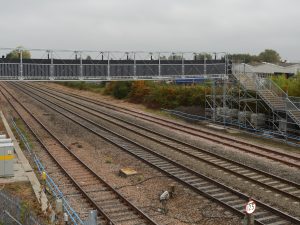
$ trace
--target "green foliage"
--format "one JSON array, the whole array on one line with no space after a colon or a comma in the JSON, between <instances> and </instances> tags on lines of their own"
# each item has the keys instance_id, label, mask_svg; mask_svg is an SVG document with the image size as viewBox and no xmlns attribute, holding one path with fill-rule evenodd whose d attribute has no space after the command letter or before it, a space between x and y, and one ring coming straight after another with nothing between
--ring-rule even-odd
<instances>
[{"instance_id":1,"label":"green foliage","mask_svg":"<svg viewBox=\"0 0 300 225\"><path fill-rule=\"evenodd\" d=\"M126 98L129 94L131 89L132 82L128 81L120 82L113 81L106 84L103 94L104 93L106 95L111 95L117 98L117 99L121 99Z\"/></svg>"},{"instance_id":2,"label":"green foliage","mask_svg":"<svg viewBox=\"0 0 300 225\"><path fill-rule=\"evenodd\" d=\"M195 57L196 60L202 60L206 59L207 60L211 60L212 59L212 55L207 53L198 53L200 54L196 54Z\"/></svg>"},{"instance_id":3,"label":"green foliage","mask_svg":"<svg viewBox=\"0 0 300 225\"><path fill-rule=\"evenodd\" d=\"M229 60L230 58L233 62L240 63L242 62L245 63L258 62L259 60L258 56L254 55L246 54L231 54L230 56L229 54Z\"/></svg>"},{"instance_id":4,"label":"green foliage","mask_svg":"<svg viewBox=\"0 0 300 225\"><path fill-rule=\"evenodd\" d=\"M21 204L20 221L22 223L24 223L26 219L29 215L29 211L30 211L29 207L26 202L22 202Z\"/></svg>"},{"instance_id":5,"label":"green foliage","mask_svg":"<svg viewBox=\"0 0 300 225\"><path fill-rule=\"evenodd\" d=\"M205 102L205 90L208 88L204 85L183 86L172 84L168 84L156 82L146 81L133 81L130 85L125 82L110 82L106 87L104 92L105 94L114 96L117 98L128 98L129 101L136 103L140 103L144 104L150 108L175 108L179 106L204 106ZM121 96L117 96L117 92L119 95L122 90Z\"/></svg>"},{"instance_id":6,"label":"green foliage","mask_svg":"<svg viewBox=\"0 0 300 225\"><path fill-rule=\"evenodd\" d=\"M298 74L294 76L287 79L285 75L277 76L273 76L272 79L281 89L288 93L289 97L290 96L300 97L300 73L298 73Z\"/></svg>"},{"instance_id":7,"label":"green foliage","mask_svg":"<svg viewBox=\"0 0 300 225\"><path fill-rule=\"evenodd\" d=\"M93 82L75 81L69 81L65 82L62 82L63 85L66 86L76 89L82 90L86 90L94 92L102 92L104 88L105 84L104 82Z\"/></svg>"},{"instance_id":8,"label":"green foliage","mask_svg":"<svg viewBox=\"0 0 300 225\"><path fill-rule=\"evenodd\" d=\"M230 59L234 62L239 63L243 62L244 63L263 62L275 63L279 63L281 60L281 58L279 54L274 50L270 49L266 49L258 55L242 54L233 54L229 55L229 59Z\"/></svg>"},{"instance_id":9,"label":"green foliage","mask_svg":"<svg viewBox=\"0 0 300 225\"><path fill-rule=\"evenodd\" d=\"M260 61L272 63L279 63L281 59L280 55L275 50L269 49L265 49L264 52L261 52L258 57L259 57Z\"/></svg>"},{"instance_id":10,"label":"green foliage","mask_svg":"<svg viewBox=\"0 0 300 225\"><path fill-rule=\"evenodd\" d=\"M168 58L168 60L182 60L182 55L171 54Z\"/></svg>"},{"instance_id":11,"label":"green foliage","mask_svg":"<svg viewBox=\"0 0 300 225\"><path fill-rule=\"evenodd\" d=\"M123 81L125 82L116 82L115 87L114 85L113 96L116 97L118 99L122 99L127 97L130 92L130 90L132 82L126 81L127 82Z\"/></svg>"},{"instance_id":12,"label":"green foliage","mask_svg":"<svg viewBox=\"0 0 300 225\"><path fill-rule=\"evenodd\" d=\"M131 86L131 90L128 97L131 102L138 103L143 103L145 100L145 96L147 96L148 95L150 91L150 87L152 83L148 81L149 82L145 81L141 80L142 81L137 81L133 82Z\"/></svg>"},{"instance_id":13,"label":"green foliage","mask_svg":"<svg viewBox=\"0 0 300 225\"><path fill-rule=\"evenodd\" d=\"M23 48L20 46L13 50L5 56L7 57L5 58L12 59L20 59L20 50ZM30 51L26 50L22 50L22 58L25 59L29 59L31 58L31 54Z\"/></svg>"}]
</instances>

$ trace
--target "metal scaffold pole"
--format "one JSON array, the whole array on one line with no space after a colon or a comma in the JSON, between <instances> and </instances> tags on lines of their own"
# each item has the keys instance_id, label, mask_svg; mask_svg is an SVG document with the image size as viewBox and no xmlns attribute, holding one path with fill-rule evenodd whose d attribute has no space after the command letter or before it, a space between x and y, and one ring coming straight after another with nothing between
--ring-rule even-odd
<instances>
[{"instance_id":1,"label":"metal scaffold pole","mask_svg":"<svg viewBox=\"0 0 300 225\"><path fill-rule=\"evenodd\" d=\"M216 122L216 93L215 80L212 80L212 88L213 102L213 121Z\"/></svg>"},{"instance_id":2,"label":"metal scaffold pole","mask_svg":"<svg viewBox=\"0 0 300 225\"><path fill-rule=\"evenodd\" d=\"M53 52L51 49L50 54L50 64L51 62L50 67L50 79L53 80L54 80L54 71L53 56Z\"/></svg>"},{"instance_id":3,"label":"metal scaffold pole","mask_svg":"<svg viewBox=\"0 0 300 225\"><path fill-rule=\"evenodd\" d=\"M108 59L107 66L107 80L110 80L110 55L108 51L107 55Z\"/></svg>"},{"instance_id":4,"label":"metal scaffold pole","mask_svg":"<svg viewBox=\"0 0 300 225\"><path fill-rule=\"evenodd\" d=\"M18 79L23 80L23 53L22 49L19 49L20 62L19 66L20 66L19 72L20 78Z\"/></svg>"}]
</instances>

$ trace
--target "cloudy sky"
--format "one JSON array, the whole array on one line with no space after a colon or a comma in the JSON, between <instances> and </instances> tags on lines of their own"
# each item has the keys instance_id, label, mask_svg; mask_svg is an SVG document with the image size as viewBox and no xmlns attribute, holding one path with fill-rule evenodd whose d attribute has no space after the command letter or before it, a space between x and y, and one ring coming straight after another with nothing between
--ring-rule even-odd
<instances>
[{"instance_id":1,"label":"cloudy sky","mask_svg":"<svg viewBox=\"0 0 300 225\"><path fill-rule=\"evenodd\" d=\"M27 48L60 49L119 50L170 51L226 51L232 53L247 53L256 54L267 48L275 49L281 54L282 58L292 61L300 61L300 0L294 0L149 0L4 0L0 0L0 47L15 47L21 45Z\"/></svg>"}]
</instances>

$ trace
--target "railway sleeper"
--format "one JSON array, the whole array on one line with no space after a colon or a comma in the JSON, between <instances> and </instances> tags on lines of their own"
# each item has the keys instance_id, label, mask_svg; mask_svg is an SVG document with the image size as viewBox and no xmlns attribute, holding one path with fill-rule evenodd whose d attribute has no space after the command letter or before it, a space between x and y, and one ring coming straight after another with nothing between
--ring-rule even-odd
<instances>
[{"instance_id":1,"label":"railway sleeper","mask_svg":"<svg viewBox=\"0 0 300 225\"><path fill-rule=\"evenodd\" d=\"M234 204L236 205L232 206L240 211L243 210L245 206L245 202L243 202L239 204Z\"/></svg>"},{"instance_id":2,"label":"railway sleeper","mask_svg":"<svg viewBox=\"0 0 300 225\"><path fill-rule=\"evenodd\" d=\"M129 213L127 212L129 211L124 211L126 212L110 213L110 217L114 220L113 221L119 222L123 222L127 221L132 220L140 219L140 215L133 212Z\"/></svg>"},{"instance_id":3,"label":"railway sleeper","mask_svg":"<svg viewBox=\"0 0 300 225\"><path fill-rule=\"evenodd\" d=\"M108 195L110 196L104 196L104 193L101 193L101 195L95 196L93 199L94 201L98 203L98 202L100 203L104 201L108 201L113 199L117 199L116 198L115 196ZM119 202L120 204L120 201Z\"/></svg>"},{"instance_id":4,"label":"railway sleeper","mask_svg":"<svg viewBox=\"0 0 300 225\"><path fill-rule=\"evenodd\" d=\"M274 186L272 185L276 184L279 184L280 182L275 180L271 180L271 181L265 183L265 184L270 185Z\"/></svg>"},{"instance_id":5,"label":"railway sleeper","mask_svg":"<svg viewBox=\"0 0 300 225\"><path fill-rule=\"evenodd\" d=\"M130 211L130 208L124 205L120 206L118 206L107 208L102 208L109 214L118 214L125 213Z\"/></svg>"},{"instance_id":6,"label":"railway sleeper","mask_svg":"<svg viewBox=\"0 0 300 225\"><path fill-rule=\"evenodd\" d=\"M288 223L284 220L278 220L280 221L276 221L271 224L272 225L285 225Z\"/></svg>"},{"instance_id":7,"label":"railway sleeper","mask_svg":"<svg viewBox=\"0 0 300 225\"><path fill-rule=\"evenodd\" d=\"M300 189L296 189L295 191L288 192L291 194L300 194Z\"/></svg>"},{"instance_id":8,"label":"railway sleeper","mask_svg":"<svg viewBox=\"0 0 300 225\"><path fill-rule=\"evenodd\" d=\"M91 193L96 193L110 190L106 187L104 187L100 189L99 188L95 189L85 190L85 192L91 194L89 193L93 194Z\"/></svg>"},{"instance_id":9,"label":"railway sleeper","mask_svg":"<svg viewBox=\"0 0 300 225\"><path fill-rule=\"evenodd\" d=\"M185 171L178 171L180 172L175 172L175 176L181 178L179 179L184 179L184 177L186 177L190 175L191 175L191 174Z\"/></svg>"},{"instance_id":10,"label":"railway sleeper","mask_svg":"<svg viewBox=\"0 0 300 225\"><path fill-rule=\"evenodd\" d=\"M276 215L272 215L264 217L257 219L257 220L261 222L266 223L272 224L272 222L274 222L278 221L279 217Z\"/></svg>"},{"instance_id":11,"label":"railway sleeper","mask_svg":"<svg viewBox=\"0 0 300 225\"><path fill-rule=\"evenodd\" d=\"M206 192L212 188L217 188L217 186L215 185L210 184L206 186L201 186L200 190L201 188L201 190Z\"/></svg>"},{"instance_id":12,"label":"railway sleeper","mask_svg":"<svg viewBox=\"0 0 300 225\"><path fill-rule=\"evenodd\" d=\"M193 184L192 185L199 189L204 186L210 184L206 181L202 180L202 182L196 182Z\"/></svg>"},{"instance_id":13,"label":"railway sleeper","mask_svg":"<svg viewBox=\"0 0 300 225\"><path fill-rule=\"evenodd\" d=\"M224 190L221 189L217 187L216 188L210 189L207 191L205 192L211 194L217 192L223 191L224 194Z\"/></svg>"},{"instance_id":14,"label":"railway sleeper","mask_svg":"<svg viewBox=\"0 0 300 225\"><path fill-rule=\"evenodd\" d=\"M248 170L249 169L242 169L236 172L239 172L240 174L244 174L243 175L252 171Z\"/></svg>"},{"instance_id":15,"label":"railway sleeper","mask_svg":"<svg viewBox=\"0 0 300 225\"><path fill-rule=\"evenodd\" d=\"M245 201L239 198L231 201L226 202L227 204L234 207L235 205L240 204L245 204Z\"/></svg>"},{"instance_id":16,"label":"railway sleeper","mask_svg":"<svg viewBox=\"0 0 300 225\"><path fill-rule=\"evenodd\" d=\"M271 180L271 178L267 177L263 178L257 180L260 182L264 182L270 180Z\"/></svg>"},{"instance_id":17,"label":"railway sleeper","mask_svg":"<svg viewBox=\"0 0 300 225\"><path fill-rule=\"evenodd\" d=\"M226 162L223 163L219 163L218 165L223 167L226 168L231 165L233 164Z\"/></svg>"},{"instance_id":18,"label":"railway sleeper","mask_svg":"<svg viewBox=\"0 0 300 225\"><path fill-rule=\"evenodd\" d=\"M269 212L265 211L256 210L255 213L255 218L257 219L265 217L265 216L271 214Z\"/></svg>"},{"instance_id":19,"label":"railway sleeper","mask_svg":"<svg viewBox=\"0 0 300 225\"><path fill-rule=\"evenodd\" d=\"M258 174L254 176L248 176L252 179L257 179L265 177L266 176Z\"/></svg>"},{"instance_id":20,"label":"railway sleeper","mask_svg":"<svg viewBox=\"0 0 300 225\"><path fill-rule=\"evenodd\" d=\"M220 201L224 201L226 203L230 201L237 200L237 197L229 193L228 194L223 196L224 197L218 198Z\"/></svg>"},{"instance_id":21,"label":"railway sleeper","mask_svg":"<svg viewBox=\"0 0 300 225\"><path fill-rule=\"evenodd\" d=\"M211 194L213 197L219 199L220 196L224 196L224 192L218 192L220 193ZM226 194L225 193L225 195L226 195Z\"/></svg>"},{"instance_id":22,"label":"railway sleeper","mask_svg":"<svg viewBox=\"0 0 300 225\"><path fill-rule=\"evenodd\" d=\"M188 182L192 179L196 179L197 178L193 175L190 174L186 176L182 179L186 182Z\"/></svg>"},{"instance_id":23,"label":"railway sleeper","mask_svg":"<svg viewBox=\"0 0 300 225\"><path fill-rule=\"evenodd\" d=\"M187 177L185 181L186 182L190 184L196 183L204 180L201 180L203 179L193 176L189 177L191 178Z\"/></svg>"},{"instance_id":24,"label":"railway sleeper","mask_svg":"<svg viewBox=\"0 0 300 225\"><path fill-rule=\"evenodd\" d=\"M249 177L253 179L252 176L254 176L254 179L256 175L259 175L255 172L248 172L250 173L246 173L242 175Z\"/></svg>"},{"instance_id":25,"label":"railway sleeper","mask_svg":"<svg viewBox=\"0 0 300 225\"><path fill-rule=\"evenodd\" d=\"M282 183L275 185L272 187L279 189L280 189L287 186L286 184Z\"/></svg>"},{"instance_id":26,"label":"railway sleeper","mask_svg":"<svg viewBox=\"0 0 300 225\"><path fill-rule=\"evenodd\" d=\"M289 191L297 188L293 187L288 186L290 187L281 188L281 190L285 191Z\"/></svg>"}]
</instances>

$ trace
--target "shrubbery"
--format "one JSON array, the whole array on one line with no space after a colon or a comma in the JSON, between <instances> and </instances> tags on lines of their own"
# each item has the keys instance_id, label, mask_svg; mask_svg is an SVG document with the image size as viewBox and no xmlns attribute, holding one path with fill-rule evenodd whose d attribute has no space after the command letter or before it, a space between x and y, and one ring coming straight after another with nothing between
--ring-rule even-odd
<instances>
[{"instance_id":1,"label":"shrubbery","mask_svg":"<svg viewBox=\"0 0 300 225\"><path fill-rule=\"evenodd\" d=\"M128 82L110 82L106 87L103 94L112 95L119 99L123 98L127 98L131 102L137 103L141 103L151 108L175 108L178 106L187 106L204 105L205 97L205 85L182 86L171 84L157 83L150 81L135 81L130 83Z\"/></svg>"},{"instance_id":2,"label":"shrubbery","mask_svg":"<svg viewBox=\"0 0 300 225\"><path fill-rule=\"evenodd\" d=\"M131 88L132 82L127 81L121 82L114 82L116 81L112 82L107 83L107 84L104 90L104 94L109 95L111 95L117 98L118 99L122 99L127 97L130 92Z\"/></svg>"},{"instance_id":3,"label":"shrubbery","mask_svg":"<svg viewBox=\"0 0 300 225\"><path fill-rule=\"evenodd\" d=\"M110 95L116 98L121 99L126 99L131 102L136 103L143 104L150 108L175 108L179 106L205 106L205 92L208 93L210 92L210 87L205 84L200 84L188 86L179 85L162 83L158 82L148 81L141 81L119 81L107 82L103 88L104 84L99 84L83 82L64 82L63 84L70 87L82 90L88 90L93 91L100 92L106 95Z\"/></svg>"},{"instance_id":4,"label":"shrubbery","mask_svg":"<svg viewBox=\"0 0 300 225\"><path fill-rule=\"evenodd\" d=\"M288 80L284 75L278 76L276 76L272 77L272 80L283 90L287 93L288 93L289 96L293 96L300 97L300 73L298 73L298 75L291 77Z\"/></svg>"},{"instance_id":5,"label":"shrubbery","mask_svg":"<svg viewBox=\"0 0 300 225\"><path fill-rule=\"evenodd\" d=\"M103 89L105 85L105 83L103 82L98 83L94 82L75 81L66 81L68 82L63 82L62 84L69 87L81 90L87 90L95 92L101 92Z\"/></svg>"}]
</instances>

